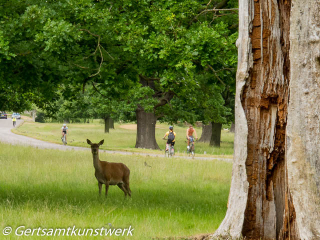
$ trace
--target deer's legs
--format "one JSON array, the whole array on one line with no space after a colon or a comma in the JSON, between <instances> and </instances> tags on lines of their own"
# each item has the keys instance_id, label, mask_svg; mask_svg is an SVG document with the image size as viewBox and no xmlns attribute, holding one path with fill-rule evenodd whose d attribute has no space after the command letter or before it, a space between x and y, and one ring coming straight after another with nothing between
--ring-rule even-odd
<instances>
[{"instance_id":1,"label":"deer's legs","mask_svg":"<svg viewBox=\"0 0 320 240\"><path fill-rule=\"evenodd\" d=\"M106 188L105 196L107 197L109 187L109 183L107 183L109 182L105 183L105 190Z\"/></svg>"},{"instance_id":2,"label":"deer's legs","mask_svg":"<svg viewBox=\"0 0 320 240\"><path fill-rule=\"evenodd\" d=\"M118 183L117 185L124 193L126 198L127 194L127 191L124 187L123 183Z\"/></svg>"},{"instance_id":3,"label":"deer's legs","mask_svg":"<svg viewBox=\"0 0 320 240\"><path fill-rule=\"evenodd\" d=\"M129 185L129 174L126 178L125 176L124 183L124 187L126 190L126 191L131 198L131 191Z\"/></svg>"},{"instance_id":4,"label":"deer's legs","mask_svg":"<svg viewBox=\"0 0 320 240\"><path fill-rule=\"evenodd\" d=\"M102 185L102 183L98 182L99 191L99 195L101 195Z\"/></svg>"},{"instance_id":5,"label":"deer's legs","mask_svg":"<svg viewBox=\"0 0 320 240\"><path fill-rule=\"evenodd\" d=\"M129 186L129 184L125 184L125 187L127 191L129 196L131 197L131 190Z\"/></svg>"}]
</instances>

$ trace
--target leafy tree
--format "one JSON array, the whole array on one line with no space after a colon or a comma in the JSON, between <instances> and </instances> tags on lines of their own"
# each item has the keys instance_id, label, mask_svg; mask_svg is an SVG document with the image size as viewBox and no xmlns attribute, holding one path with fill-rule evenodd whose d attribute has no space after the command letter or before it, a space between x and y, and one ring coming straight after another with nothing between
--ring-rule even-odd
<instances>
[{"instance_id":1,"label":"leafy tree","mask_svg":"<svg viewBox=\"0 0 320 240\"><path fill-rule=\"evenodd\" d=\"M45 1L31 0L23 2L13 0L4 4L0 11L3 31L1 39L4 49L1 56L1 88L12 86L16 94L27 93L30 101L43 108L53 108L50 103L59 99L58 89L62 86L73 85L73 89L63 88L64 97L72 97L87 85L95 85L99 91L104 91L106 96L112 95L114 101L123 101L123 109L131 108L134 104L138 127L136 147L158 148L155 138L155 128L156 120L165 115L166 105L175 97L181 97L186 92L196 90L198 73L210 70L216 76L221 68L228 68L231 63L229 58L235 55L234 45L236 34L230 27L226 14L208 9L219 5L230 8L233 1L214 1L206 2L193 0L181 1L161 1L141 0L130 2L121 0L116 2L84 0L49 0ZM5 79L10 79L10 83L6 83ZM6 89L1 94L6 95Z\"/></svg>"}]
</instances>

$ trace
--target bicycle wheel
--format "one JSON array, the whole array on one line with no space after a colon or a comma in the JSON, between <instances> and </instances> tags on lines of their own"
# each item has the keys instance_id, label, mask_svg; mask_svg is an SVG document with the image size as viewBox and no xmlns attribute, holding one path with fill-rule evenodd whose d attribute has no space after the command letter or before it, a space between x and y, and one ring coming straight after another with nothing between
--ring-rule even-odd
<instances>
[{"instance_id":1,"label":"bicycle wheel","mask_svg":"<svg viewBox=\"0 0 320 240\"><path fill-rule=\"evenodd\" d=\"M174 154L174 149L171 145L170 150L170 156L172 157Z\"/></svg>"},{"instance_id":2,"label":"bicycle wheel","mask_svg":"<svg viewBox=\"0 0 320 240\"><path fill-rule=\"evenodd\" d=\"M195 149L193 144L191 150L192 159L194 159L195 153Z\"/></svg>"}]
</instances>

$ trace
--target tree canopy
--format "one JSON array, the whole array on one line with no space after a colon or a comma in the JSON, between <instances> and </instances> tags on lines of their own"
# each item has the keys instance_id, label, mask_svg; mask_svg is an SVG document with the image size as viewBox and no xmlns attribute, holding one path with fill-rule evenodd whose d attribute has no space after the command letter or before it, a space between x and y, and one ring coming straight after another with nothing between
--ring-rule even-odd
<instances>
[{"instance_id":1,"label":"tree canopy","mask_svg":"<svg viewBox=\"0 0 320 240\"><path fill-rule=\"evenodd\" d=\"M75 0L27 0L23 1L14 0L3 3L0 7L0 19L1 23L0 36L0 90L1 109L25 110L32 102L41 108L54 110L53 102L57 101L62 93L64 98L74 98L90 84L97 93L105 97L105 104L108 105L121 101L120 108L130 110L151 112L158 119L169 114L177 113L169 102L174 99L174 104L184 101L185 106L192 102L199 109L203 109L201 118L208 120L214 118L224 120L230 111L221 96L230 90L235 78L236 52L235 42L237 37L236 24L236 12L233 8L237 6L237 2L233 0L206 1L192 0L183 1L171 0L162 1L142 0L133 1ZM196 119L198 115L190 115L194 110L182 109L188 112L191 118ZM219 11L215 8L225 8Z\"/></svg>"}]
</instances>

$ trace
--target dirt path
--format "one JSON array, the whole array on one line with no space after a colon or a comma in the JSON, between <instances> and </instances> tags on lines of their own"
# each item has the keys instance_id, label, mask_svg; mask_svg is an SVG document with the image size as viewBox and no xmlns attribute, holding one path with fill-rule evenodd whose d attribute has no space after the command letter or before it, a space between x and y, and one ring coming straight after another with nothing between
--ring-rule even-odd
<instances>
[{"instance_id":1,"label":"dirt path","mask_svg":"<svg viewBox=\"0 0 320 240\"><path fill-rule=\"evenodd\" d=\"M24 136L15 134L11 132L12 127L13 128L11 119L0 119L0 142L9 143L9 144L18 145L31 146L36 148L47 149L56 149L65 151L68 150L89 151L90 148L81 147L67 146L51 143ZM157 157L165 157L164 154L141 153L133 152L116 151L104 150L100 151L111 154L133 155L137 155ZM220 160L225 161L232 162L232 159L228 158L223 158L201 157L195 157L195 159L200 160ZM178 158L191 159L191 157L181 156L176 156L173 158ZM17 126L23 123L23 120L17 120Z\"/></svg>"}]
</instances>

